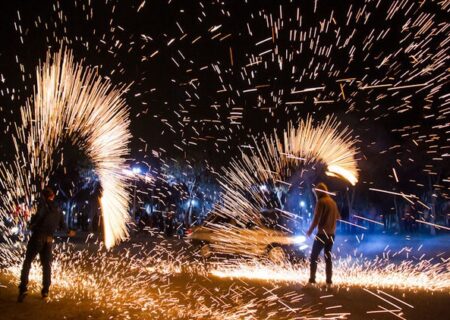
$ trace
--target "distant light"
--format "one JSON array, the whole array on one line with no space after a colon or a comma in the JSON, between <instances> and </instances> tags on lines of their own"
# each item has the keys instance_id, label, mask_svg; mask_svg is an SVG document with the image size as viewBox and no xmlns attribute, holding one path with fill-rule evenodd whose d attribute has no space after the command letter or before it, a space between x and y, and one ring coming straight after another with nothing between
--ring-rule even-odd
<instances>
[{"instance_id":1,"label":"distant light","mask_svg":"<svg viewBox=\"0 0 450 320\"><path fill-rule=\"evenodd\" d=\"M132 170L134 174L140 174L141 172L141 168L139 167L133 167Z\"/></svg>"},{"instance_id":2,"label":"distant light","mask_svg":"<svg viewBox=\"0 0 450 320\"><path fill-rule=\"evenodd\" d=\"M145 206L145 210L147 214L150 214L152 212L152 208L151 204L146 204Z\"/></svg>"},{"instance_id":3,"label":"distant light","mask_svg":"<svg viewBox=\"0 0 450 320\"><path fill-rule=\"evenodd\" d=\"M304 201L300 201L300 205L302 208L305 207L305 202Z\"/></svg>"},{"instance_id":4,"label":"distant light","mask_svg":"<svg viewBox=\"0 0 450 320\"><path fill-rule=\"evenodd\" d=\"M196 207L198 205L198 201L196 199L192 199L188 201L187 204L188 206L192 207Z\"/></svg>"},{"instance_id":5,"label":"distant light","mask_svg":"<svg viewBox=\"0 0 450 320\"><path fill-rule=\"evenodd\" d=\"M294 239L294 242L297 244L304 243L306 241L306 237L302 235L298 235L300 236L296 236Z\"/></svg>"}]
</instances>

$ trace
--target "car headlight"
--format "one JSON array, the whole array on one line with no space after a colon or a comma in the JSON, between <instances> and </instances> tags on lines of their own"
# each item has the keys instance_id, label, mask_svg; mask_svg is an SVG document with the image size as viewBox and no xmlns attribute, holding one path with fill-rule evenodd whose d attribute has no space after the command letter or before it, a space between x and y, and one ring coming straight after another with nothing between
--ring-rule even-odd
<instances>
[{"instance_id":1,"label":"car headlight","mask_svg":"<svg viewBox=\"0 0 450 320\"><path fill-rule=\"evenodd\" d=\"M305 242L306 241L306 237L302 235L298 235L300 236L296 236L294 239L294 241L296 244L300 244Z\"/></svg>"}]
</instances>

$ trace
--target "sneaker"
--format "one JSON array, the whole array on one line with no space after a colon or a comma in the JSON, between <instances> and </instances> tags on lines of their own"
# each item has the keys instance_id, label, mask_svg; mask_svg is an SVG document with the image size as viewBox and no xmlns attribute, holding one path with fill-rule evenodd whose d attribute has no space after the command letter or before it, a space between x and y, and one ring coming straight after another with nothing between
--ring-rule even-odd
<instances>
[{"instance_id":1,"label":"sneaker","mask_svg":"<svg viewBox=\"0 0 450 320\"><path fill-rule=\"evenodd\" d=\"M17 297L17 302L22 303L27 295L27 291L22 291L24 292L19 292L18 299Z\"/></svg>"},{"instance_id":2,"label":"sneaker","mask_svg":"<svg viewBox=\"0 0 450 320\"><path fill-rule=\"evenodd\" d=\"M314 288L316 284L315 282L309 282L311 281L307 282L307 284L303 287L308 288Z\"/></svg>"}]
</instances>

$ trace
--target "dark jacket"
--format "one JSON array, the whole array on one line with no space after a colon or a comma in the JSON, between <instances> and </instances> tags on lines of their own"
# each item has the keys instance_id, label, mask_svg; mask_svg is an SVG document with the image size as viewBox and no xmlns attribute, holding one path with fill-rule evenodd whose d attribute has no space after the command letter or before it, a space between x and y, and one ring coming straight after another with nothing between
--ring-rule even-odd
<instances>
[{"instance_id":1,"label":"dark jacket","mask_svg":"<svg viewBox=\"0 0 450 320\"><path fill-rule=\"evenodd\" d=\"M65 223L63 214L53 201L49 201L41 200L38 205L36 214L31 217L30 224L30 228L33 233L37 235L52 236L58 228L66 230L67 228Z\"/></svg>"},{"instance_id":2,"label":"dark jacket","mask_svg":"<svg viewBox=\"0 0 450 320\"><path fill-rule=\"evenodd\" d=\"M318 200L315 209L314 216L312 224L312 230L317 226L318 230L318 234L334 235L336 228L336 222L340 217L339 211L336 203L327 193L323 192L317 191ZM317 187L322 190L328 191L326 186L320 183Z\"/></svg>"}]
</instances>

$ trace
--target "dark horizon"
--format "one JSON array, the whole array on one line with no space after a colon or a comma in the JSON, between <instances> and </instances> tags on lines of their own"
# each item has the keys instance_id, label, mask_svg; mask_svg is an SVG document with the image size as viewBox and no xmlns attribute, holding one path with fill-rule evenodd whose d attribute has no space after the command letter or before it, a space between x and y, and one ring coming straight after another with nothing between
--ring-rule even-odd
<instances>
[{"instance_id":1,"label":"dark horizon","mask_svg":"<svg viewBox=\"0 0 450 320\"><path fill-rule=\"evenodd\" d=\"M251 144L251 136L276 131L281 133L290 121L296 122L311 113L317 122L330 115L336 115L343 125L352 128L360 150L361 184L411 192L428 183L428 174L423 170L430 170L432 179L439 175L440 188L448 198L450 166L445 165L449 152L447 122L443 84L445 66L440 66L406 81L409 76L426 67L428 62L416 63L418 53L407 46L427 39L427 35L420 33L414 41L405 35L418 32L417 28L405 29L409 19L423 13L435 14L435 27L444 22L445 10L436 4L427 3L404 17L407 8L400 9L390 20L386 18L389 4L383 2L377 8L373 2L366 6L367 22L355 18L355 12L364 8L354 1L348 5L303 3L299 5L291 2L275 1L271 3L231 1L225 4L213 1L207 3L158 1L144 2L95 2L89 7L85 2L18 1L1 4L1 38L0 73L4 80L0 85L0 103L4 136L0 145L0 159L9 160L9 144L13 122L18 121L19 109L31 95L36 65L45 58L49 45L54 53L63 37L66 47L74 51L76 57L89 65L99 66L99 74L110 78L114 84L133 84L125 96L130 110L132 138L130 163L157 163L159 157L166 159L204 158L217 170L239 154L239 146ZM436 34L427 44L428 53L438 56L445 33ZM363 89L368 86L386 82L398 87L412 85L413 87L391 91L385 88ZM330 48L330 56L306 48L319 37L324 50ZM267 25L283 25L276 37ZM400 184L395 182L392 172L393 167L400 176ZM432 87L414 87L434 80ZM341 39L340 46L335 46L338 29ZM354 14L348 19L350 4ZM315 71L316 66L322 66L324 71ZM262 58L262 63L249 63Z\"/></svg>"}]
</instances>

